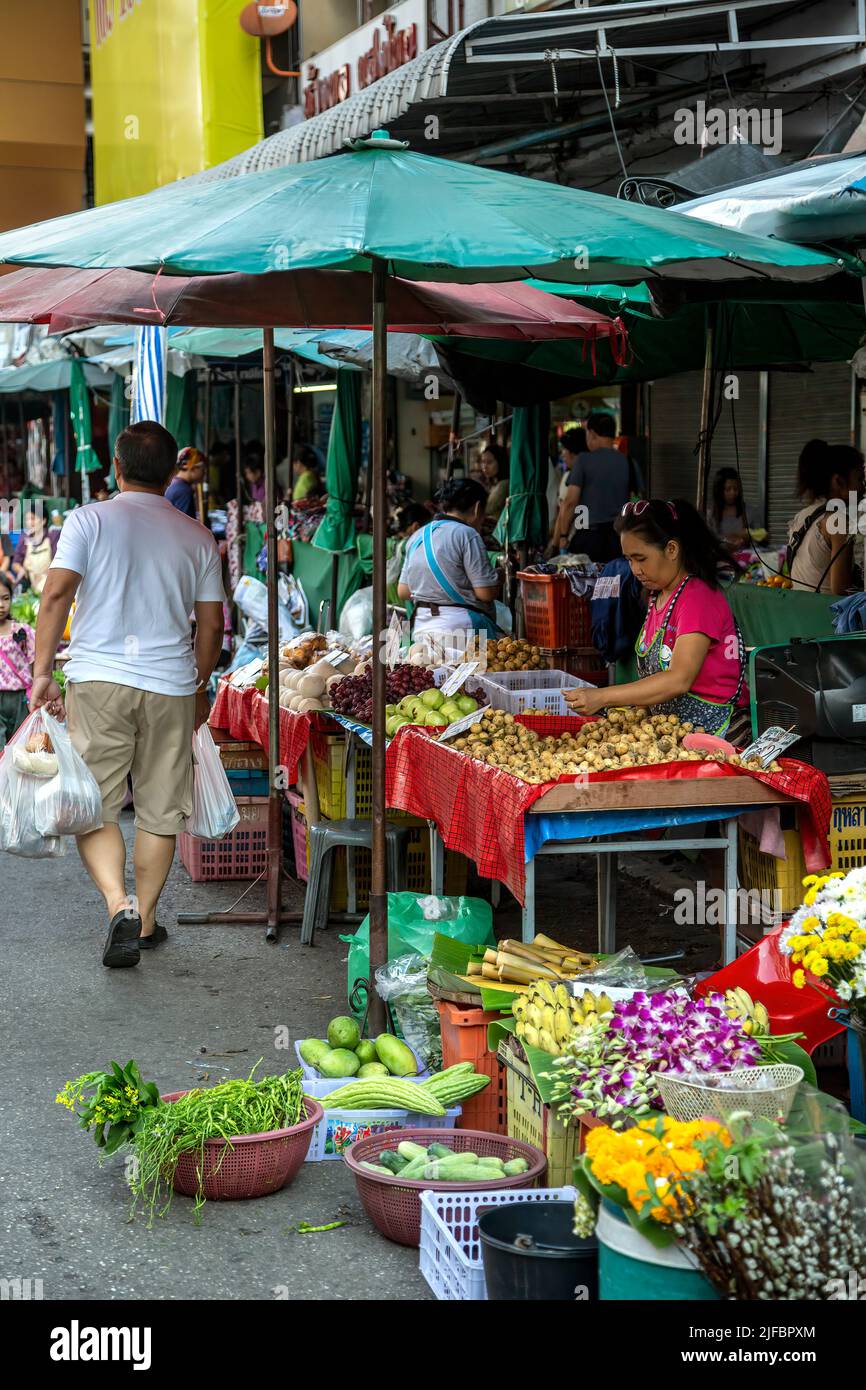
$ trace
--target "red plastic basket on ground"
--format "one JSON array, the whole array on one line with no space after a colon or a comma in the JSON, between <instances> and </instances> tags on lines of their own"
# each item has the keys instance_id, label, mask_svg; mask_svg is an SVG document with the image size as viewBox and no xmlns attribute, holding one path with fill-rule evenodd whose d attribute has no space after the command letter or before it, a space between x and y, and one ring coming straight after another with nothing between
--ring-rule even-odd
<instances>
[{"instance_id":1,"label":"red plastic basket on ground","mask_svg":"<svg viewBox=\"0 0 866 1390\"><path fill-rule=\"evenodd\" d=\"M375 1162L382 1150L395 1147L398 1137L391 1133L375 1135L356 1141L342 1156L354 1176L360 1198L371 1221L386 1238L403 1245L416 1246L420 1244L421 1214L421 1192L495 1191L534 1187L547 1169L546 1155L530 1144L504 1136L473 1130L414 1129L409 1136L413 1142L425 1147L438 1142L455 1151L500 1157L506 1162L519 1157L526 1159L530 1167L524 1173L487 1183L447 1183L402 1181L399 1175L391 1177L380 1176L361 1167L362 1162Z\"/></svg>"},{"instance_id":2,"label":"red plastic basket on ground","mask_svg":"<svg viewBox=\"0 0 866 1390\"><path fill-rule=\"evenodd\" d=\"M460 1129L476 1129L501 1134L507 1132L507 1093L505 1068L500 1066L496 1054L488 1049L487 1030L489 1022L502 1021L499 1012L460 1006L444 1001L436 1001L439 1012L443 1055L443 1069L461 1062L471 1061L478 1073L490 1076L491 1084L478 1094L462 1102L462 1114L457 1123Z\"/></svg>"},{"instance_id":3,"label":"red plastic basket on ground","mask_svg":"<svg viewBox=\"0 0 866 1390\"><path fill-rule=\"evenodd\" d=\"M521 572L518 576L521 586L526 636L531 645L546 648L578 648L591 646L591 622L589 598L581 598L575 595L567 578L561 575L546 575Z\"/></svg>"},{"instance_id":4,"label":"red plastic basket on ground","mask_svg":"<svg viewBox=\"0 0 866 1390\"><path fill-rule=\"evenodd\" d=\"M267 869L268 841L268 798L240 798L236 799L241 818L237 827L220 841L199 839L184 832L178 836L178 850L181 861L194 882L198 882L256 878Z\"/></svg>"},{"instance_id":5,"label":"red plastic basket on ground","mask_svg":"<svg viewBox=\"0 0 866 1390\"><path fill-rule=\"evenodd\" d=\"M791 981L791 959L779 951L780 926L728 965L698 984L695 992L701 995L724 992L730 988L741 987L754 999L764 1004L770 1016L773 1034L801 1031L806 1035L801 1045L810 1053L844 1030L844 1025L828 1017L828 1009L841 1006L833 992L817 988L818 980L799 990Z\"/></svg>"},{"instance_id":6,"label":"red plastic basket on ground","mask_svg":"<svg viewBox=\"0 0 866 1390\"><path fill-rule=\"evenodd\" d=\"M209 1200L240 1200L261 1197L281 1189L293 1179L304 1163L316 1126L325 1116L321 1105L311 1097L303 1096L304 1120L287 1129L260 1134L233 1137L230 1148L223 1139L207 1140L204 1146L205 1159L204 1196ZM197 1151L181 1154L176 1168L173 1183L174 1191L193 1198L198 1192ZM165 1094L162 1099L167 1102L175 1101L188 1092Z\"/></svg>"}]
</instances>

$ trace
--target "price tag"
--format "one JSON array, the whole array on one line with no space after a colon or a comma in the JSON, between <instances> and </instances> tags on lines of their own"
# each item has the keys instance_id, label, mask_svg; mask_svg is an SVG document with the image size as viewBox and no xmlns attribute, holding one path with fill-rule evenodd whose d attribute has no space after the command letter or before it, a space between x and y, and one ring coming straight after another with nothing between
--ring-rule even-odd
<instances>
[{"instance_id":1,"label":"price tag","mask_svg":"<svg viewBox=\"0 0 866 1390\"><path fill-rule=\"evenodd\" d=\"M855 703L852 708L852 720L855 722L866 722L866 704L859 704Z\"/></svg>"},{"instance_id":2,"label":"price tag","mask_svg":"<svg viewBox=\"0 0 866 1390\"><path fill-rule=\"evenodd\" d=\"M483 718L485 713L485 709L481 708L448 726L448 727L439 737L440 742L449 740L460 734L465 732Z\"/></svg>"},{"instance_id":3,"label":"price tag","mask_svg":"<svg viewBox=\"0 0 866 1390\"><path fill-rule=\"evenodd\" d=\"M439 688L447 699L456 694L470 676L478 669L480 662L476 660L462 663L455 670L442 684Z\"/></svg>"},{"instance_id":4,"label":"price tag","mask_svg":"<svg viewBox=\"0 0 866 1390\"><path fill-rule=\"evenodd\" d=\"M344 651L337 650L328 652L322 659L332 666L336 667L345 662L349 654Z\"/></svg>"},{"instance_id":5,"label":"price tag","mask_svg":"<svg viewBox=\"0 0 866 1390\"><path fill-rule=\"evenodd\" d=\"M741 759L745 761L750 758L760 758L763 768L767 767L789 747L800 739L800 734L787 731L780 727L774 726L763 732L757 740L741 753Z\"/></svg>"},{"instance_id":6,"label":"price tag","mask_svg":"<svg viewBox=\"0 0 866 1390\"><path fill-rule=\"evenodd\" d=\"M619 597L621 589L621 575L603 576L597 579L592 592L592 599L606 599Z\"/></svg>"},{"instance_id":7,"label":"price tag","mask_svg":"<svg viewBox=\"0 0 866 1390\"><path fill-rule=\"evenodd\" d=\"M229 679L231 684L237 688L244 688L251 685L262 675L264 668L264 660L259 658L239 668L230 675Z\"/></svg>"}]
</instances>

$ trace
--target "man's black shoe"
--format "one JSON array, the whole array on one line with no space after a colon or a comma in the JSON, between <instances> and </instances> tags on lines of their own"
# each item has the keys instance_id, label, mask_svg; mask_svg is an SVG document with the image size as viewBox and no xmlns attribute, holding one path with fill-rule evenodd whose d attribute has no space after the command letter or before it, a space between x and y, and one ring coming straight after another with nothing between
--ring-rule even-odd
<instances>
[{"instance_id":1,"label":"man's black shoe","mask_svg":"<svg viewBox=\"0 0 866 1390\"><path fill-rule=\"evenodd\" d=\"M159 924L155 924L153 933L149 936L140 936L138 942L140 950L151 950L168 940L168 934L166 929Z\"/></svg>"},{"instance_id":2,"label":"man's black shoe","mask_svg":"<svg viewBox=\"0 0 866 1390\"><path fill-rule=\"evenodd\" d=\"M141 927L141 916L126 909L116 914L110 925L102 960L104 966L111 968L127 968L136 966L140 961L139 938Z\"/></svg>"}]
</instances>

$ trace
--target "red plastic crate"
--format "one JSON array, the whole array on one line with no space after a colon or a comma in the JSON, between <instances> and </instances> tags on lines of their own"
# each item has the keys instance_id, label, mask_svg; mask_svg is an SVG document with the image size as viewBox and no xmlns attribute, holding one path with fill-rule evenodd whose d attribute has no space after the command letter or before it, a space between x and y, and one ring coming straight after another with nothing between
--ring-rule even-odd
<instances>
[{"instance_id":1,"label":"red plastic crate","mask_svg":"<svg viewBox=\"0 0 866 1390\"><path fill-rule=\"evenodd\" d=\"M549 669L560 670L598 685L607 685L609 682L607 665L601 653L594 647L576 648L542 649L542 655Z\"/></svg>"},{"instance_id":2,"label":"red plastic crate","mask_svg":"<svg viewBox=\"0 0 866 1390\"><path fill-rule=\"evenodd\" d=\"M521 572L518 576L521 586L526 638L531 645L546 648L575 648L591 646L591 627L590 600L575 595L567 578L561 575L546 575Z\"/></svg>"},{"instance_id":3,"label":"red plastic crate","mask_svg":"<svg viewBox=\"0 0 866 1390\"><path fill-rule=\"evenodd\" d=\"M236 798L241 819L237 827L221 841L199 839L184 832L178 836L178 850L181 861L194 882L246 879L256 878L267 869L268 841L268 798Z\"/></svg>"},{"instance_id":4,"label":"red plastic crate","mask_svg":"<svg viewBox=\"0 0 866 1390\"><path fill-rule=\"evenodd\" d=\"M462 1102L462 1113L457 1122L456 1128L482 1130L503 1134L507 1133L507 1092L505 1068L500 1065L496 1053L488 1050L487 1037L488 1023L501 1020L500 1013L471 1007L467 1008L444 1001L436 1001L439 1012L443 1055L443 1069L461 1062L471 1061L477 1072L491 1077L491 1084L478 1094Z\"/></svg>"}]
</instances>

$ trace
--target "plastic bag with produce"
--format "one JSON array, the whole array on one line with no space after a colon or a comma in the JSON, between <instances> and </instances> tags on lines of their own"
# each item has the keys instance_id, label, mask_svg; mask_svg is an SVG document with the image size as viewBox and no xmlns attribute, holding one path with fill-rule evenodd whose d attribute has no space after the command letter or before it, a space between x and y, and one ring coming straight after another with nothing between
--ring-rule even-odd
<instances>
[{"instance_id":1,"label":"plastic bag with produce","mask_svg":"<svg viewBox=\"0 0 866 1390\"><path fill-rule=\"evenodd\" d=\"M381 998L389 1004L404 1039L429 1070L438 1071L442 1066L442 1052L439 1013L427 989L428 958L422 954L412 953L398 957L376 970L376 989Z\"/></svg>"},{"instance_id":2,"label":"plastic bag with produce","mask_svg":"<svg viewBox=\"0 0 866 1390\"><path fill-rule=\"evenodd\" d=\"M54 776L40 781L35 794L35 820L37 829L45 837L86 834L103 826L102 799L98 784L81 756L75 748L65 725L41 710L45 731L42 737L50 745L57 770Z\"/></svg>"},{"instance_id":3,"label":"plastic bag with produce","mask_svg":"<svg viewBox=\"0 0 866 1390\"><path fill-rule=\"evenodd\" d=\"M37 826L37 793L50 777L56 780L59 764L45 729L43 712L39 711L28 717L8 742L0 761L0 849L22 857L33 858L61 857L65 852L65 841L58 836L44 836Z\"/></svg>"}]
</instances>

